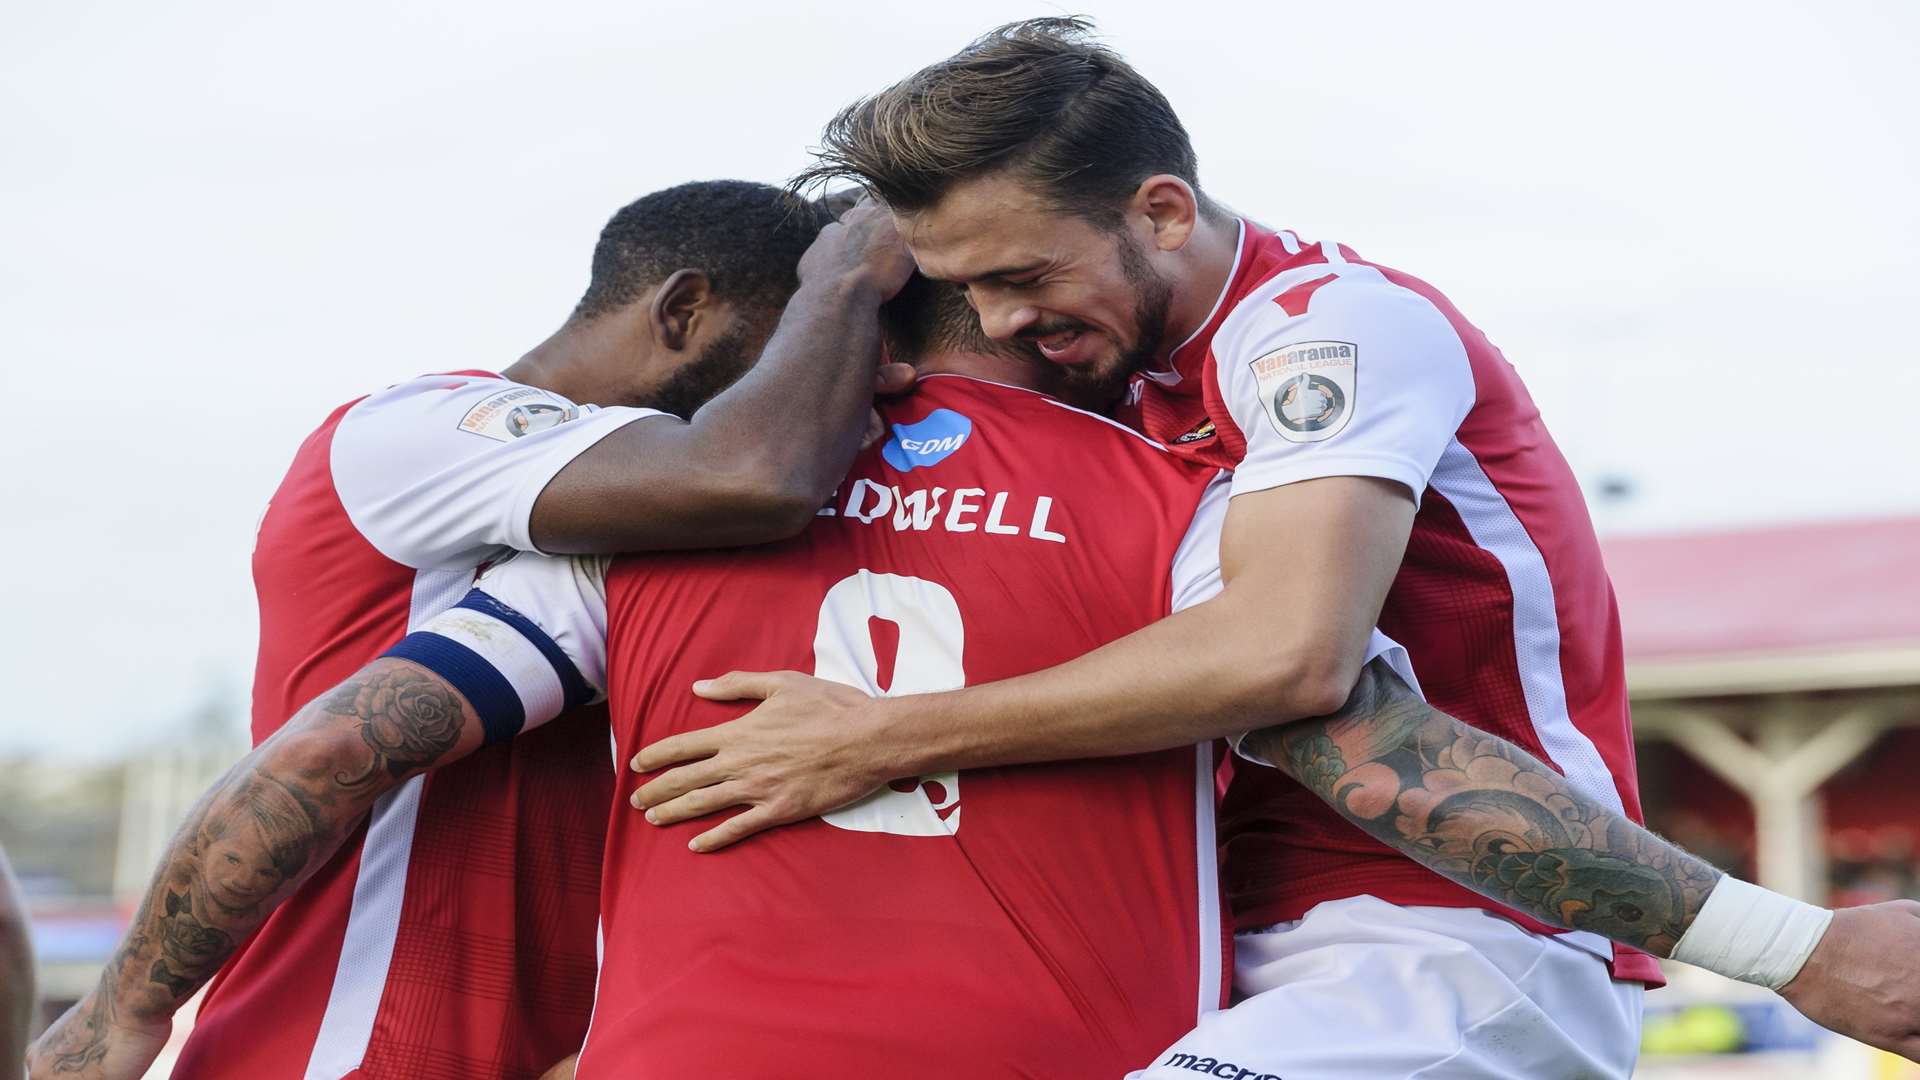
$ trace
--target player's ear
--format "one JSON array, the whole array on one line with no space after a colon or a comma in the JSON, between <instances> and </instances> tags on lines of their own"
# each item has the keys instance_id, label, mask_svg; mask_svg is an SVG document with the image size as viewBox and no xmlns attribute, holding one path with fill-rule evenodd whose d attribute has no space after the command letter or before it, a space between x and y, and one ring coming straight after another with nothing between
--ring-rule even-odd
<instances>
[{"instance_id":1,"label":"player's ear","mask_svg":"<svg viewBox=\"0 0 1920 1080\"><path fill-rule=\"evenodd\" d=\"M1179 251L1193 235L1198 222L1199 210L1197 194L1185 180L1169 174L1158 174L1145 179L1136 190L1128 206L1129 216L1145 218L1151 229L1151 244L1154 249L1165 252Z\"/></svg>"},{"instance_id":2,"label":"player's ear","mask_svg":"<svg viewBox=\"0 0 1920 1080\"><path fill-rule=\"evenodd\" d=\"M655 336L667 348L677 351L687 348L702 318L711 314L715 298L710 279L702 270L680 269L671 274L655 292L649 313Z\"/></svg>"}]
</instances>

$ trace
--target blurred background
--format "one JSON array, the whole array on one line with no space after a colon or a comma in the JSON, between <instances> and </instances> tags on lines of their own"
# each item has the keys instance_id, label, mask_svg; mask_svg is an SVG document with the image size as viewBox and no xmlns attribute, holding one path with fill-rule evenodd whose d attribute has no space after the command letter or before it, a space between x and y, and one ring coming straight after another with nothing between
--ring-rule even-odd
<instances>
[{"instance_id":1,"label":"blurred background","mask_svg":"<svg viewBox=\"0 0 1920 1080\"><path fill-rule=\"evenodd\" d=\"M0 723L0 839L30 895L49 1011L90 985L169 832L204 786L241 752L255 630L248 562L254 524L299 441L338 403L427 370L506 366L560 323L583 287L597 228L638 194L687 179L736 176L779 181L801 167L821 123L838 108L1014 17L1084 12L1168 94L1192 131L1208 191L1264 223L1337 240L1442 287L1518 366L1587 489L1621 601L1650 823L1737 873L1830 904L1920 895L1920 673L1920 374L1910 317L1920 290L1919 8L1891 4L1339 5L1092 2L1072 9L1002 3L815 11L753 0L701 5L467 2L130 4L75 0L13 9L0 42L0 343L10 419L0 480L0 658L11 700ZM1646 1076L1898 1077L1920 1074L1814 1034L1768 994L1685 976L1650 1000Z\"/></svg>"}]
</instances>

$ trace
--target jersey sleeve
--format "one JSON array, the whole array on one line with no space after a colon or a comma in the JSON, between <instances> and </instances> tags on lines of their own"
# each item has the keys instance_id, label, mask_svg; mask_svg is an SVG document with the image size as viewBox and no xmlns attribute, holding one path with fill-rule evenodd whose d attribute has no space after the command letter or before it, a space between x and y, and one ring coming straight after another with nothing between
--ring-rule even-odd
<instances>
[{"instance_id":1,"label":"jersey sleeve","mask_svg":"<svg viewBox=\"0 0 1920 1080\"><path fill-rule=\"evenodd\" d=\"M1232 487L1225 473L1208 485L1201 498L1187 532L1176 551L1172 571L1172 610L1176 612L1214 598L1222 589L1220 540ZM1383 657L1397 675L1416 693L1421 693L1407 651L1397 642L1375 628L1370 636L1362 665ZM1248 733L1243 732L1229 737L1229 742L1238 755L1257 764L1271 766L1268 761L1242 746Z\"/></svg>"},{"instance_id":2,"label":"jersey sleeve","mask_svg":"<svg viewBox=\"0 0 1920 1080\"><path fill-rule=\"evenodd\" d=\"M1231 489L1230 474L1223 472L1212 480L1204 490L1188 528L1175 553L1171 581L1172 611L1177 612L1212 598L1222 590L1220 539Z\"/></svg>"},{"instance_id":3,"label":"jersey sleeve","mask_svg":"<svg viewBox=\"0 0 1920 1080\"><path fill-rule=\"evenodd\" d=\"M552 557L522 553L492 566L458 604L428 621L384 654L423 665L455 687L476 711L489 743L504 740L604 696L606 680L606 557Z\"/></svg>"},{"instance_id":4,"label":"jersey sleeve","mask_svg":"<svg viewBox=\"0 0 1920 1080\"><path fill-rule=\"evenodd\" d=\"M1246 441L1246 455L1235 471L1233 491L1237 495L1310 479L1345 475L1379 477L1406 485L1418 502L1438 461L1475 401L1475 386L1465 343L1444 314L1425 296L1392 282L1372 266L1341 263L1313 265L1283 272L1238 303L1213 341L1213 379L1228 411Z\"/></svg>"},{"instance_id":5,"label":"jersey sleeve","mask_svg":"<svg viewBox=\"0 0 1920 1080\"><path fill-rule=\"evenodd\" d=\"M583 407L544 390L486 376L428 376L389 388L357 403L342 417L331 444L330 463L336 493L357 530L388 559L419 568L455 568L476 565L502 549L533 551L529 520L536 498L559 471L601 439L632 421L661 414L649 409Z\"/></svg>"}]
</instances>

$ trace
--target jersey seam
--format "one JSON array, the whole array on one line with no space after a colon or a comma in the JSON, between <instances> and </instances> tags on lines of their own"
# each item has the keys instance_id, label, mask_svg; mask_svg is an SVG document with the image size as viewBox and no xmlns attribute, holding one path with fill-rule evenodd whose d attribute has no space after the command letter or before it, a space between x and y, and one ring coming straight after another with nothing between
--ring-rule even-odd
<instances>
[{"instance_id":1,"label":"jersey seam","mask_svg":"<svg viewBox=\"0 0 1920 1080\"><path fill-rule=\"evenodd\" d=\"M1394 481L1408 486L1417 506L1428 484L1417 464L1405 456L1364 452L1342 452L1315 456L1310 460L1248 464L1244 462L1234 473L1234 495L1246 494L1304 481L1339 476L1366 476Z\"/></svg>"}]
</instances>

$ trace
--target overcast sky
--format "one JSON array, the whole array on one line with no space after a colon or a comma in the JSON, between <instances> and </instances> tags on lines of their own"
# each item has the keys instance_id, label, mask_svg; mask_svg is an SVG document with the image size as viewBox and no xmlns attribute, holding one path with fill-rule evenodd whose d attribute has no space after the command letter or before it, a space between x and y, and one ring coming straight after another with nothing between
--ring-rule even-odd
<instances>
[{"instance_id":1,"label":"overcast sky","mask_svg":"<svg viewBox=\"0 0 1920 1080\"><path fill-rule=\"evenodd\" d=\"M591 243L608 214L641 193L690 178L788 176L829 114L1004 20L1066 10L995 2L806 12L764 2L646 3L106 3L13 4L0 43L0 332L5 400L0 655L11 697L0 725L0 749L110 756L174 736L195 704L220 693L243 706L256 633L248 565L254 523L297 444L337 403L417 372L506 365L560 322L584 285ZM1266 223L1337 240L1440 286L1517 364L1591 495L1604 533L1920 512L1920 383L1912 323L1920 288L1920 16L1907 4L1089 4L1108 38L1167 92L1193 133L1208 191ZM1631 499L1598 502L1600 480L1630 478Z\"/></svg>"}]
</instances>

